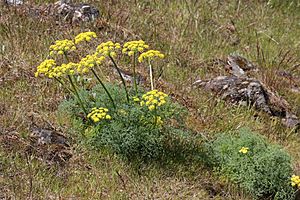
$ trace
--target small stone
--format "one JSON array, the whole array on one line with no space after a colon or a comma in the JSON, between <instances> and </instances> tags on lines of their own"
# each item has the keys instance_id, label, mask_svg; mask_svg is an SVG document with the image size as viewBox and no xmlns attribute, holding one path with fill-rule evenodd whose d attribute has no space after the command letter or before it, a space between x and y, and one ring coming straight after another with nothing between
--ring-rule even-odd
<instances>
[{"instance_id":1,"label":"small stone","mask_svg":"<svg viewBox=\"0 0 300 200\"><path fill-rule=\"evenodd\" d=\"M62 145L69 146L67 143L67 138L61 134L55 131L46 129L38 128L32 128L31 137L36 139L37 140L37 144L46 145L58 144Z\"/></svg>"},{"instance_id":2,"label":"small stone","mask_svg":"<svg viewBox=\"0 0 300 200\"><path fill-rule=\"evenodd\" d=\"M4 0L4 4L5 3L9 5L16 5L14 6L18 5L21 5L25 2L22 0Z\"/></svg>"},{"instance_id":3,"label":"small stone","mask_svg":"<svg viewBox=\"0 0 300 200\"><path fill-rule=\"evenodd\" d=\"M254 64L244 57L236 54L232 54L230 55L229 55L227 59L231 64L235 64L236 65L241 69L244 71L254 70L257 67Z\"/></svg>"}]
</instances>

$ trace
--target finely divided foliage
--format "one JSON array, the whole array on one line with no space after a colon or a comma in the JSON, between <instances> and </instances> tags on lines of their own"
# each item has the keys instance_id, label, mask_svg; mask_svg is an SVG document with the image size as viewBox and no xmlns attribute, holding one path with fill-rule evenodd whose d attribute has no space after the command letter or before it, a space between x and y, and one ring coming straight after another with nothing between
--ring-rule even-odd
<instances>
[{"instance_id":1,"label":"finely divided foliage","mask_svg":"<svg viewBox=\"0 0 300 200\"><path fill-rule=\"evenodd\" d=\"M260 136L252 133L247 129L243 129L235 136L227 134L221 134L210 144L211 154L214 159L213 164L221 175L227 178L231 181L241 186L241 188L252 194L254 198L259 199L269 197L279 200L294 199L295 192L291 186L297 186L298 184L296 175L292 177L292 182L290 185L290 180L292 172L291 158L285 151L278 146L270 144L263 138Z\"/></svg>"}]
</instances>

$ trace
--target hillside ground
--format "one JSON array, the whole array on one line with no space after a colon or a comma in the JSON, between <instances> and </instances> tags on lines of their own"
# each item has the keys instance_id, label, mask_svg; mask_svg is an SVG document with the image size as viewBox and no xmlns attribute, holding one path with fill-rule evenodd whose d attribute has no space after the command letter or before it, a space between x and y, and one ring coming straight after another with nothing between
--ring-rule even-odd
<instances>
[{"instance_id":1,"label":"hillside ground","mask_svg":"<svg viewBox=\"0 0 300 200\"><path fill-rule=\"evenodd\" d=\"M161 79L165 84L162 88L176 100L188 108L190 112L187 123L190 128L210 138L217 133L233 131L245 126L266 137L272 143L281 145L292 155L295 173L300 173L300 158L299 133L282 125L279 119L272 118L251 108L231 105L222 101L205 91L191 87L193 82L200 78L204 79L220 75L226 75L226 71L212 61L219 59L223 60L232 53L242 55L257 65L260 70L255 76L269 88L286 99L289 103L293 112L300 118L300 93L293 91L291 87L299 87L300 67L300 15L299 8L265 1L189 1L185 0L171 1L126 0L87 1L100 9L102 18L91 24L73 25L63 22L57 23L49 16L38 17L30 16L20 8L1 7L0 16L0 135L16 135L21 136L5 146L6 141L2 141L0 147L0 199L155 199L252 199L233 184L223 180L211 171L198 163L172 163L163 168L153 164L143 165L136 169L113 154L93 151L77 140L77 133L73 131L67 121L62 121L58 118L57 109L59 103L65 99L65 92L54 81L34 77L35 68L47 55L49 45L57 39L68 38L87 30L96 31L100 39L122 42L134 39L142 39L165 54L166 58L161 67ZM50 126L60 130L72 140L71 152L73 156L65 166L50 166L33 156L26 156L22 144L28 142L30 133L29 128L33 121L41 125ZM27 4L40 5L53 2L37 1L30 0ZM294 79L277 75L282 71L290 73Z\"/></svg>"}]
</instances>

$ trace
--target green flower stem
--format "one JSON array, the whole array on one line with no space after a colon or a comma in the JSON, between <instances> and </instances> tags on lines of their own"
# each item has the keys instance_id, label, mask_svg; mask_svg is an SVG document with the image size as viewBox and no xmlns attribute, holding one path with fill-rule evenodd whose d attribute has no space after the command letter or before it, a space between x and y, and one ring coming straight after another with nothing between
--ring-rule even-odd
<instances>
[{"instance_id":1,"label":"green flower stem","mask_svg":"<svg viewBox=\"0 0 300 200\"><path fill-rule=\"evenodd\" d=\"M148 61L149 67L150 73L149 71L150 76L151 90L155 89L154 88L153 77L152 71L152 67L150 59Z\"/></svg>"},{"instance_id":2,"label":"green flower stem","mask_svg":"<svg viewBox=\"0 0 300 200\"><path fill-rule=\"evenodd\" d=\"M91 69L91 70L96 78L99 82L107 94L114 108L116 108L116 106L112 97L111 96L109 92L99 77L96 73L94 69Z\"/></svg>"},{"instance_id":3,"label":"green flower stem","mask_svg":"<svg viewBox=\"0 0 300 200\"><path fill-rule=\"evenodd\" d=\"M68 75L68 78L74 90L74 93L78 99L79 102L86 116L87 114L88 116L88 113L84 106L84 105L79 95L75 85L74 84L70 75Z\"/></svg>"},{"instance_id":4,"label":"green flower stem","mask_svg":"<svg viewBox=\"0 0 300 200\"><path fill-rule=\"evenodd\" d=\"M157 124L157 106L155 106L154 112L155 118L154 116L155 123L154 125L156 128Z\"/></svg>"},{"instance_id":5,"label":"green flower stem","mask_svg":"<svg viewBox=\"0 0 300 200\"><path fill-rule=\"evenodd\" d=\"M75 83L69 78L71 78L68 74L68 77L71 83L74 90L73 93L77 92L76 91L76 84L78 86L76 79L75 78ZM64 55L63 53L66 63L69 63L70 62L68 57L67 52L64 52Z\"/></svg>"},{"instance_id":6,"label":"green flower stem","mask_svg":"<svg viewBox=\"0 0 300 200\"><path fill-rule=\"evenodd\" d=\"M129 104L129 97L125 82L124 78L123 77L119 68L113 58L109 55L109 57L113 63L113 64L117 71L122 81L122 85L123 84L126 95L127 101Z\"/></svg>"},{"instance_id":7,"label":"green flower stem","mask_svg":"<svg viewBox=\"0 0 300 200\"><path fill-rule=\"evenodd\" d=\"M59 78L55 77L53 78L58 82L67 90L72 93L75 92L73 90L65 86L65 85Z\"/></svg>"},{"instance_id":8,"label":"green flower stem","mask_svg":"<svg viewBox=\"0 0 300 200\"><path fill-rule=\"evenodd\" d=\"M136 77L136 52L134 52L133 59L133 76L134 80L133 80L135 92L136 97L138 94L137 86Z\"/></svg>"}]
</instances>

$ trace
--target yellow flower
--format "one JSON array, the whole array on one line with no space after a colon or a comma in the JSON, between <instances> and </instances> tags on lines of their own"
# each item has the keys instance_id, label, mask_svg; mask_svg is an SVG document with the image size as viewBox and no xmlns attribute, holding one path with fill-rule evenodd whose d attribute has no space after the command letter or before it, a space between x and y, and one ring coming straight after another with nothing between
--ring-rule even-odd
<instances>
[{"instance_id":1,"label":"yellow flower","mask_svg":"<svg viewBox=\"0 0 300 200\"><path fill-rule=\"evenodd\" d=\"M138 59L138 60L140 63L144 61L145 59L149 60L149 61L154 59L155 57L163 59L161 58L164 58L164 54L163 54L159 51L154 50L150 50L146 52L141 54Z\"/></svg>"},{"instance_id":2,"label":"yellow flower","mask_svg":"<svg viewBox=\"0 0 300 200\"><path fill-rule=\"evenodd\" d=\"M158 104L158 100L156 99L154 99L150 102L155 105L156 104Z\"/></svg>"},{"instance_id":3,"label":"yellow flower","mask_svg":"<svg viewBox=\"0 0 300 200\"><path fill-rule=\"evenodd\" d=\"M121 47L120 43L115 43L115 47L116 49L120 49Z\"/></svg>"},{"instance_id":4,"label":"yellow flower","mask_svg":"<svg viewBox=\"0 0 300 200\"><path fill-rule=\"evenodd\" d=\"M77 72L80 74L84 74L88 72L89 72L90 69L97 65L100 65L105 59L105 57L103 56L99 56L96 52L95 54L89 55L85 56L87 57L82 58L78 64L77 68Z\"/></svg>"},{"instance_id":5,"label":"yellow flower","mask_svg":"<svg viewBox=\"0 0 300 200\"><path fill-rule=\"evenodd\" d=\"M151 105L147 108L151 111L155 109L155 105Z\"/></svg>"},{"instance_id":6,"label":"yellow flower","mask_svg":"<svg viewBox=\"0 0 300 200\"><path fill-rule=\"evenodd\" d=\"M76 48L74 42L71 40L66 39L64 40L59 40L55 41L55 44L50 46L49 51L50 49L50 56L52 56L56 54L61 55L62 55L68 52L76 50Z\"/></svg>"},{"instance_id":7,"label":"yellow flower","mask_svg":"<svg viewBox=\"0 0 300 200\"><path fill-rule=\"evenodd\" d=\"M164 93L157 90L153 90L146 93L147 94L142 95L142 101L140 103L141 107L142 106L146 105L150 111L156 109L154 108L159 107L165 104L166 102L165 98L168 96Z\"/></svg>"},{"instance_id":8,"label":"yellow flower","mask_svg":"<svg viewBox=\"0 0 300 200\"><path fill-rule=\"evenodd\" d=\"M128 56L130 56L134 55L135 52L133 51L129 51L128 54Z\"/></svg>"},{"instance_id":9,"label":"yellow flower","mask_svg":"<svg viewBox=\"0 0 300 200\"><path fill-rule=\"evenodd\" d=\"M94 109L93 107L91 111L87 116L87 118L90 118L94 123L95 121L95 123L100 121L101 120L111 120L112 118L108 113L107 115L108 110L107 108L103 108L103 107L98 108L94 107Z\"/></svg>"},{"instance_id":10,"label":"yellow flower","mask_svg":"<svg viewBox=\"0 0 300 200\"><path fill-rule=\"evenodd\" d=\"M56 66L56 64L55 60L51 59L48 59L44 61L37 67L37 71L35 73L35 77L37 77L41 74L43 74L49 77L49 75L53 70Z\"/></svg>"},{"instance_id":11,"label":"yellow flower","mask_svg":"<svg viewBox=\"0 0 300 200\"><path fill-rule=\"evenodd\" d=\"M123 46L122 53L127 54L129 56L131 56L138 52L141 53L146 49L150 48L149 47L144 41L140 40L138 41L134 41L126 42Z\"/></svg>"},{"instance_id":12,"label":"yellow flower","mask_svg":"<svg viewBox=\"0 0 300 200\"><path fill-rule=\"evenodd\" d=\"M76 72L77 67L78 69L78 64L76 63L71 62L66 64L64 63L59 66L57 66L50 71L49 74L49 78L56 77L60 77L66 75L74 75Z\"/></svg>"},{"instance_id":13,"label":"yellow flower","mask_svg":"<svg viewBox=\"0 0 300 200\"><path fill-rule=\"evenodd\" d=\"M98 117L94 116L90 118L95 122L99 122L100 120Z\"/></svg>"},{"instance_id":14,"label":"yellow flower","mask_svg":"<svg viewBox=\"0 0 300 200\"><path fill-rule=\"evenodd\" d=\"M92 38L96 38L97 36L95 32L86 32L78 34L75 38L75 44L78 44L84 41L89 42L90 42Z\"/></svg>"},{"instance_id":15,"label":"yellow flower","mask_svg":"<svg viewBox=\"0 0 300 200\"><path fill-rule=\"evenodd\" d=\"M247 147L243 147L238 151L241 153L246 154L249 150L249 148Z\"/></svg>"},{"instance_id":16,"label":"yellow flower","mask_svg":"<svg viewBox=\"0 0 300 200\"><path fill-rule=\"evenodd\" d=\"M96 53L101 56L101 55L104 56L116 57L117 54L116 53L117 50L120 49L120 44L118 43L114 43L111 41L107 41L109 42L101 43L97 48Z\"/></svg>"},{"instance_id":17,"label":"yellow flower","mask_svg":"<svg viewBox=\"0 0 300 200\"><path fill-rule=\"evenodd\" d=\"M160 126L163 124L163 121L160 116L157 116L156 119L156 124Z\"/></svg>"},{"instance_id":18,"label":"yellow flower","mask_svg":"<svg viewBox=\"0 0 300 200\"><path fill-rule=\"evenodd\" d=\"M114 52L110 52L110 56L112 57L116 57L116 53Z\"/></svg>"},{"instance_id":19,"label":"yellow flower","mask_svg":"<svg viewBox=\"0 0 300 200\"><path fill-rule=\"evenodd\" d=\"M291 180L291 184L293 187L296 186L300 189L300 177L295 175L292 175Z\"/></svg>"}]
</instances>

